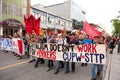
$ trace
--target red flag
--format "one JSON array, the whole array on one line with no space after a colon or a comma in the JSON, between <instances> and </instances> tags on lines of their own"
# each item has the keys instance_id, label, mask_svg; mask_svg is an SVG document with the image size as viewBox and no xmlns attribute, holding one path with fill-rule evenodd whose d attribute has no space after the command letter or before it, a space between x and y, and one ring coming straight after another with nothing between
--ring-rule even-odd
<instances>
[{"instance_id":1,"label":"red flag","mask_svg":"<svg viewBox=\"0 0 120 80\"><path fill-rule=\"evenodd\" d=\"M36 34L40 34L40 16L38 19L34 21L34 23L33 30L34 30Z\"/></svg>"},{"instance_id":2,"label":"red flag","mask_svg":"<svg viewBox=\"0 0 120 80\"><path fill-rule=\"evenodd\" d=\"M84 26L84 32L90 36L90 38L94 39L95 36L101 36L102 34L103 33L95 29L89 24L87 23L89 22L85 21Z\"/></svg>"},{"instance_id":3,"label":"red flag","mask_svg":"<svg viewBox=\"0 0 120 80\"><path fill-rule=\"evenodd\" d=\"M31 17L32 16L28 17L28 20L24 15L24 22L26 27L26 31L29 35L32 31L32 22Z\"/></svg>"},{"instance_id":4,"label":"red flag","mask_svg":"<svg viewBox=\"0 0 120 80\"><path fill-rule=\"evenodd\" d=\"M40 17L36 20L34 16L32 14L30 17L29 16L27 20L25 16L24 17L24 22L26 27L26 31L29 35L32 31L33 29L35 33L38 34L40 33Z\"/></svg>"}]
</instances>

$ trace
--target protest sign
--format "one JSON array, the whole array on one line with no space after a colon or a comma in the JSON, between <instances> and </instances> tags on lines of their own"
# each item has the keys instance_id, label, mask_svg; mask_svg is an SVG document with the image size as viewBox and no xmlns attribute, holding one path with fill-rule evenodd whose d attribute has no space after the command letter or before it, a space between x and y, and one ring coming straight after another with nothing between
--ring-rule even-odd
<instances>
[{"instance_id":1,"label":"protest sign","mask_svg":"<svg viewBox=\"0 0 120 80\"><path fill-rule=\"evenodd\" d=\"M76 62L88 63L95 64L105 64L106 62L106 48L104 44L100 44L96 45L97 44L93 44L89 45L91 44L77 45L68 45L54 44L48 43L46 44L37 44L37 48L34 55L31 56L33 56L46 59L57 60L63 61Z\"/></svg>"},{"instance_id":2,"label":"protest sign","mask_svg":"<svg viewBox=\"0 0 120 80\"><path fill-rule=\"evenodd\" d=\"M18 53L18 55L24 55L25 54L24 49L24 45L21 39L17 38L10 39L8 38L1 38L0 41L0 50L5 50L12 51L16 53Z\"/></svg>"}]
</instances>

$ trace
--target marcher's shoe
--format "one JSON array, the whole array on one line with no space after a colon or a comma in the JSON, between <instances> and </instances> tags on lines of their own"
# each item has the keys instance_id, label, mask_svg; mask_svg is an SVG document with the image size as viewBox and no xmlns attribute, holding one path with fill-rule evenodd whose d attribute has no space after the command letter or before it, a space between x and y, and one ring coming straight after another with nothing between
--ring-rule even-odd
<instances>
[{"instance_id":1,"label":"marcher's shoe","mask_svg":"<svg viewBox=\"0 0 120 80\"><path fill-rule=\"evenodd\" d=\"M22 59L22 57L21 55L18 59L18 60Z\"/></svg>"},{"instance_id":2,"label":"marcher's shoe","mask_svg":"<svg viewBox=\"0 0 120 80\"><path fill-rule=\"evenodd\" d=\"M61 65L60 68L64 68L64 65Z\"/></svg>"},{"instance_id":3,"label":"marcher's shoe","mask_svg":"<svg viewBox=\"0 0 120 80\"><path fill-rule=\"evenodd\" d=\"M91 80L97 80L95 78L91 78Z\"/></svg>"},{"instance_id":4,"label":"marcher's shoe","mask_svg":"<svg viewBox=\"0 0 120 80\"><path fill-rule=\"evenodd\" d=\"M50 66L53 67L55 65L53 64Z\"/></svg>"},{"instance_id":5,"label":"marcher's shoe","mask_svg":"<svg viewBox=\"0 0 120 80\"><path fill-rule=\"evenodd\" d=\"M82 63L81 65L83 68L84 64L84 63Z\"/></svg>"},{"instance_id":6,"label":"marcher's shoe","mask_svg":"<svg viewBox=\"0 0 120 80\"><path fill-rule=\"evenodd\" d=\"M29 63L31 63L36 60L34 59L32 60L30 60Z\"/></svg>"},{"instance_id":7,"label":"marcher's shoe","mask_svg":"<svg viewBox=\"0 0 120 80\"><path fill-rule=\"evenodd\" d=\"M97 76L100 76L100 72L97 72Z\"/></svg>"},{"instance_id":8,"label":"marcher's shoe","mask_svg":"<svg viewBox=\"0 0 120 80\"><path fill-rule=\"evenodd\" d=\"M20 57L18 54L16 57Z\"/></svg>"},{"instance_id":9,"label":"marcher's shoe","mask_svg":"<svg viewBox=\"0 0 120 80\"><path fill-rule=\"evenodd\" d=\"M39 65L35 65L34 68L37 68L38 66Z\"/></svg>"},{"instance_id":10,"label":"marcher's shoe","mask_svg":"<svg viewBox=\"0 0 120 80\"><path fill-rule=\"evenodd\" d=\"M53 74L58 74L60 72L58 71L57 71Z\"/></svg>"},{"instance_id":11,"label":"marcher's shoe","mask_svg":"<svg viewBox=\"0 0 120 80\"><path fill-rule=\"evenodd\" d=\"M5 53L8 53L8 51L5 51Z\"/></svg>"},{"instance_id":12,"label":"marcher's shoe","mask_svg":"<svg viewBox=\"0 0 120 80\"><path fill-rule=\"evenodd\" d=\"M44 64L44 61L41 61L40 64Z\"/></svg>"},{"instance_id":13,"label":"marcher's shoe","mask_svg":"<svg viewBox=\"0 0 120 80\"><path fill-rule=\"evenodd\" d=\"M18 55L14 53L14 56Z\"/></svg>"},{"instance_id":14,"label":"marcher's shoe","mask_svg":"<svg viewBox=\"0 0 120 80\"><path fill-rule=\"evenodd\" d=\"M70 71L65 71L65 73L64 74L70 73L68 72Z\"/></svg>"},{"instance_id":15,"label":"marcher's shoe","mask_svg":"<svg viewBox=\"0 0 120 80\"><path fill-rule=\"evenodd\" d=\"M30 63L34 61L32 61L32 60L28 62Z\"/></svg>"},{"instance_id":16,"label":"marcher's shoe","mask_svg":"<svg viewBox=\"0 0 120 80\"><path fill-rule=\"evenodd\" d=\"M87 63L85 63L85 66L87 66Z\"/></svg>"},{"instance_id":17,"label":"marcher's shoe","mask_svg":"<svg viewBox=\"0 0 120 80\"><path fill-rule=\"evenodd\" d=\"M47 72L50 71L50 68L47 68L46 70Z\"/></svg>"},{"instance_id":18,"label":"marcher's shoe","mask_svg":"<svg viewBox=\"0 0 120 80\"><path fill-rule=\"evenodd\" d=\"M72 72L75 72L75 70L72 70Z\"/></svg>"}]
</instances>

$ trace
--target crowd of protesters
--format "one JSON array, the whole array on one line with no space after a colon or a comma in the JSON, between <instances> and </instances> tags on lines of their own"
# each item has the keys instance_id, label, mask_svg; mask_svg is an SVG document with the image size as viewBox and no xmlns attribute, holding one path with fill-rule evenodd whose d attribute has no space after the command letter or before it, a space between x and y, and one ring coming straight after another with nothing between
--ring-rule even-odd
<instances>
[{"instance_id":1,"label":"crowd of protesters","mask_svg":"<svg viewBox=\"0 0 120 80\"><path fill-rule=\"evenodd\" d=\"M69 33L64 32L56 34L56 33L45 34L47 33L45 32L41 35L36 35L33 30L33 32L32 33L28 35L29 34L22 34L21 36L17 33L18 32L14 33L14 36L8 35L8 37L6 38L12 39L13 37L16 38L21 38L23 40L25 47L25 52L28 58L30 59L29 63L33 62L34 60L35 62L35 66L33 67L37 68L39 63L42 64L43 64L47 61L47 68L46 70L47 72L51 70L54 65L55 67L55 74L58 74L60 71L60 69L65 68L65 74L71 72L69 71L75 72L76 70L75 66L75 62L71 62L55 61L51 60L45 60L41 58L37 58L33 56L30 56L30 54L34 54L35 52L36 46L37 48L36 43L44 44L42 43L53 43L62 44L60 45L65 44L63 45L70 44L80 45L83 44L105 44L107 48L111 49L110 50L111 55L113 52L114 47L115 49L116 44L118 44L118 52L120 52L120 38L118 38L111 36L113 37L107 36L108 37L100 36L95 36L94 39L91 39L88 34L77 34L73 32ZM102 69L103 69L103 65L99 64L91 64L92 80L96 80L96 77L101 75ZM14 56L15 56L19 57L19 59L22 59L23 56L19 56L19 55L13 52ZM82 67L87 66L87 63L81 63L81 65ZM2 38L1 34L0 36L0 40ZM5 51L5 53L8 53L8 51Z\"/></svg>"}]
</instances>

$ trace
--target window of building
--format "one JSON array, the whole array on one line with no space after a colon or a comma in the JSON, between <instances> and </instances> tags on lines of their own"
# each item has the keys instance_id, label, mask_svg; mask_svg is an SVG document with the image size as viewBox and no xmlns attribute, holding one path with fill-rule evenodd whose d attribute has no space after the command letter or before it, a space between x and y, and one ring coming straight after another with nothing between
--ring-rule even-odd
<instances>
[{"instance_id":1,"label":"window of building","mask_svg":"<svg viewBox=\"0 0 120 80\"><path fill-rule=\"evenodd\" d=\"M58 20L58 24L59 26L61 22L59 18Z\"/></svg>"},{"instance_id":2,"label":"window of building","mask_svg":"<svg viewBox=\"0 0 120 80\"><path fill-rule=\"evenodd\" d=\"M26 13L26 8L23 7L22 10L22 15L25 15Z\"/></svg>"},{"instance_id":3,"label":"window of building","mask_svg":"<svg viewBox=\"0 0 120 80\"><path fill-rule=\"evenodd\" d=\"M8 11L7 12L9 15L13 15L13 4L9 3L8 3L7 7L8 5Z\"/></svg>"},{"instance_id":4,"label":"window of building","mask_svg":"<svg viewBox=\"0 0 120 80\"><path fill-rule=\"evenodd\" d=\"M14 8L14 15L17 16L18 16L18 6L15 5Z\"/></svg>"},{"instance_id":5,"label":"window of building","mask_svg":"<svg viewBox=\"0 0 120 80\"><path fill-rule=\"evenodd\" d=\"M48 16L44 15L44 20L45 24L47 21L47 17Z\"/></svg>"},{"instance_id":6,"label":"window of building","mask_svg":"<svg viewBox=\"0 0 120 80\"><path fill-rule=\"evenodd\" d=\"M58 25L58 18L56 16L55 20L55 24Z\"/></svg>"},{"instance_id":7,"label":"window of building","mask_svg":"<svg viewBox=\"0 0 120 80\"><path fill-rule=\"evenodd\" d=\"M19 16L22 17L24 16L21 14L23 14L22 11L22 7L19 7Z\"/></svg>"},{"instance_id":8,"label":"window of building","mask_svg":"<svg viewBox=\"0 0 120 80\"><path fill-rule=\"evenodd\" d=\"M48 17L48 23L51 23L50 17Z\"/></svg>"},{"instance_id":9,"label":"window of building","mask_svg":"<svg viewBox=\"0 0 120 80\"><path fill-rule=\"evenodd\" d=\"M63 26L64 26L64 22L61 18L60 20L60 25Z\"/></svg>"},{"instance_id":10,"label":"window of building","mask_svg":"<svg viewBox=\"0 0 120 80\"><path fill-rule=\"evenodd\" d=\"M7 2L4 2L3 0L2 5L2 12L7 14Z\"/></svg>"},{"instance_id":11,"label":"window of building","mask_svg":"<svg viewBox=\"0 0 120 80\"><path fill-rule=\"evenodd\" d=\"M44 17L45 16L41 15L41 22L44 22Z\"/></svg>"}]
</instances>

